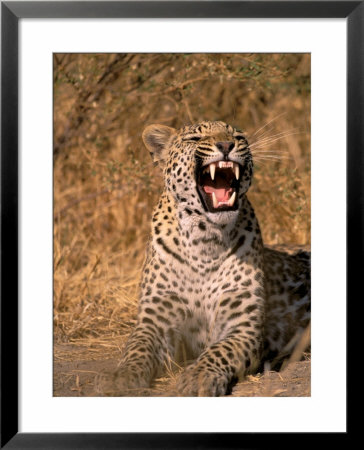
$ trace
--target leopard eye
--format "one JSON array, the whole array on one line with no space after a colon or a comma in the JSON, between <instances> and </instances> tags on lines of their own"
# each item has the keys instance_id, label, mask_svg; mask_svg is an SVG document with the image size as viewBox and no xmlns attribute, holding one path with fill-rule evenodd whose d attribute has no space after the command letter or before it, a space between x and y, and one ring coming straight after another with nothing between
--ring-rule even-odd
<instances>
[{"instance_id":1,"label":"leopard eye","mask_svg":"<svg viewBox=\"0 0 364 450\"><path fill-rule=\"evenodd\" d=\"M201 140L201 136L188 136L183 139L185 141L193 141L197 142Z\"/></svg>"}]
</instances>

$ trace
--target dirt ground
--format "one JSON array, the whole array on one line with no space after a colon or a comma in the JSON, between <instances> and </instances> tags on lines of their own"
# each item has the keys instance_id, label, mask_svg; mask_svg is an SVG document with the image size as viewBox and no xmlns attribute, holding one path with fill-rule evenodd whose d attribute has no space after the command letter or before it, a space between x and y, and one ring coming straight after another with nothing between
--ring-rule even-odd
<instances>
[{"instance_id":1,"label":"dirt ground","mask_svg":"<svg viewBox=\"0 0 364 450\"><path fill-rule=\"evenodd\" d=\"M116 351L105 352L105 357L101 359L98 351L96 357L92 360L92 349L87 349L81 346L71 345L55 345L55 353L53 387L54 396L59 397L95 396L94 389L94 381L96 374L104 370L112 370L117 366L118 356ZM281 371L267 371L262 374L251 375L234 386L231 396L254 397L306 397L311 395L311 362L306 354L307 360L290 363ZM168 376L157 380L150 389L140 389L131 396L175 396L173 389L174 376Z\"/></svg>"}]
</instances>

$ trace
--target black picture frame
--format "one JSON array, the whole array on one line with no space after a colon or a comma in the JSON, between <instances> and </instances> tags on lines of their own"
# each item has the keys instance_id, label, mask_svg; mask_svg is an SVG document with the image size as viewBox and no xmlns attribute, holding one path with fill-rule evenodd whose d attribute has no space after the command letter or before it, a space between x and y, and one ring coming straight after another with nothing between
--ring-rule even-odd
<instances>
[{"instance_id":1,"label":"black picture frame","mask_svg":"<svg viewBox=\"0 0 364 450\"><path fill-rule=\"evenodd\" d=\"M18 427L18 291L18 266L19 262L18 227L18 127L18 23L21 18L250 18L346 18L347 22L347 226L347 303L356 301L358 282L364 273L363 256L363 245L364 191L363 187L364 153L364 1L167 1L88 2L6 1L1 3L1 230L1 448L18 449L69 449L150 448L154 449L171 448L256 448L274 445L280 439L280 446L305 444L310 434L303 434L298 441L296 434L286 434L283 443L280 434L232 433L58 433L18 433ZM348 432L335 435L336 443L348 438L350 429L348 419ZM323 439L327 445L327 435L315 434L315 444ZM351 347L349 340L348 353Z\"/></svg>"}]
</instances>

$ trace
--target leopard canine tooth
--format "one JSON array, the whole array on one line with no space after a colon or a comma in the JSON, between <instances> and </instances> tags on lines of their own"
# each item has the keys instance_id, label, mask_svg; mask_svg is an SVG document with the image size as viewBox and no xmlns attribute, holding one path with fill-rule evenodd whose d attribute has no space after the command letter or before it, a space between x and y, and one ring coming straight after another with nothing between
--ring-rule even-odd
<instances>
[{"instance_id":1,"label":"leopard canine tooth","mask_svg":"<svg viewBox=\"0 0 364 450\"><path fill-rule=\"evenodd\" d=\"M239 165L236 163L234 163L234 171L236 179L237 181L239 178L240 172Z\"/></svg>"},{"instance_id":2,"label":"leopard canine tooth","mask_svg":"<svg viewBox=\"0 0 364 450\"><path fill-rule=\"evenodd\" d=\"M212 192L213 207L216 208L218 207L218 202L216 197L215 192Z\"/></svg>"},{"instance_id":3,"label":"leopard canine tooth","mask_svg":"<svg viewBox=\"0 0 364 450\"><path fill-rule=\"evenodd\" d=\"M209 166L211 179L214 180L215 177L215 173L216 167L215 163L211 163Z\"/></svg>"},{"instance_id":4,"label":"leopard canine tooth","mask_svg":"<svg viewBox=\"0 0 364 450\"><path fill-rule=\"evenodd\" d=\"M236 191L234 191L234 192L230 198L228 202L228 206L233 206L235 202L236 196Z\"/></svg>"}]
</instances>

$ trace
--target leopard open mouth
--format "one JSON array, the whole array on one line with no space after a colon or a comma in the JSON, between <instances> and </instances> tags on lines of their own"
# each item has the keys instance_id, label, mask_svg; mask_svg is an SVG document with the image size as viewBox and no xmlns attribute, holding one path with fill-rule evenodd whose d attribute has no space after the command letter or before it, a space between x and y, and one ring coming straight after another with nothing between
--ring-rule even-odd
<instances>
[{"instance_id":1,"label":"leopard open mouth","mask_svg":"<svg viewBox=\"0 0 364 450\"><path fill-rule=\"evenodd\" d=\"M206 210L210 212L216 212L236 210L239 185L242 170L240 165L231 161L218 161L205 166L198 171L197 178L197 184L199 195Z\"/></svg>"}]
</instances>

